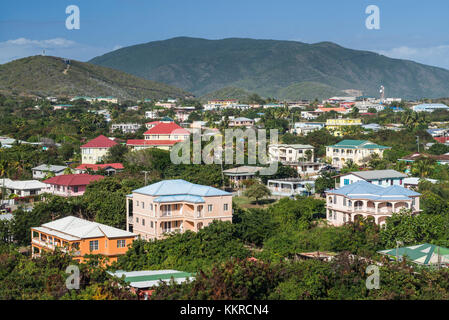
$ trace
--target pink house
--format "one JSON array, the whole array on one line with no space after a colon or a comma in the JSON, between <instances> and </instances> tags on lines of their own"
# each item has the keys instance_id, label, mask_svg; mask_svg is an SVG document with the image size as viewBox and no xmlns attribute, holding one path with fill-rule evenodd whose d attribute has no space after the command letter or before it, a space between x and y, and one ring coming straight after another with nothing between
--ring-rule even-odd
<instances>
[{"instance_id":1,"label":"pink house","mask_svg":"<svg viewBox=\"0 0 449 320\"><path fill-rule=\"evenodd\" d=\"M86 188L91 182L98 181L104 179L104 176L100 175L78 174L71 174L67 175L62 175L53 177L42 182L46 184L46 189L42 189L42 193L48 193L52 194L66 197L71 196L80 196L84 194Z\"/></svg>"},{"instance_id":2,"label":"pink house","mask_svg":"<svg viewBox=\"0 0 449 320\"><path fill-rule=\"evenodd\" d=\"M173 232L178 232L182 233L188 230L195 232L208 225L215 220L232 221L232 194L219 189L208 186L194 184L183 180L165 180L139 189L133 190L132 194L127 196L127 231L131 231L138 235L144 239L160 239Z\"/></svg>"}]
</instances>

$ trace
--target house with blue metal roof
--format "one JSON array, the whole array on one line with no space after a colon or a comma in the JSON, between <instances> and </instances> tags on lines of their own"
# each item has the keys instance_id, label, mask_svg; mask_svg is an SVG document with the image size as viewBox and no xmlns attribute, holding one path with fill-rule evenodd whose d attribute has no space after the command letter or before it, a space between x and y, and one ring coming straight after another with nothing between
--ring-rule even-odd
<instances>
[{"instance_id":1,"label":"house with blue metal roof","mask_svg":"<svg viewBox=\"0 0 449 320\"><path fill-rule=\"evenodd\" d=\"M381 186L362 180L361 180L339 188L326 191L326 198L327 218L328 222L336 226L340 226L347 222L353 221L359 216L366 218L370 217L374 219L375 223L381 225L385 223L386 219L394 214L405 210L413 214L418 214L420 211L420 193L414 191L397 185L392 185L388 187Z\"/></svg>"},{"instance_id":2,"label":"house with blue metal roof","mask_svg":"<svg viewBox=\"0 0 449 320\"><path fill-rule=\"evenodd\" d=\"M232 194L228 192L209 186L194 184L184 180L177 179L175 180L165 180L134 190L126 198L127 203L126 207L127 211L127 230L135 233L146 239L161 239L174 232L184 232L188 230L195 232L206 226L215 220L232 221Z\"/></svg>"},{"instance_id":3,"label":"house with blue metal roof","mask_svg":"<svg viewBox=\"0 0 449 320\"><path fill-rule=\"evenodd\" d=\"M362 165L368 162L371 156L377 154L381 159L383 156L383 152L391 147L384 146L371 142L367 140L343 140L336 144L326 147L326 157L332 160L332 165L336 167L341 168L345 165L348 160L352 160L356 165Z\"/></svg>"}]
</instances>

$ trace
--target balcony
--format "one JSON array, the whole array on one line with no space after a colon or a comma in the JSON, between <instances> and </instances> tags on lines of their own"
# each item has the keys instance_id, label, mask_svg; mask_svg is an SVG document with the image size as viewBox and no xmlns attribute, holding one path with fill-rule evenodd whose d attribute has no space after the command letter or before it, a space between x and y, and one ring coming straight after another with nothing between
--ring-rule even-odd
<instances>
[{"instance_id":1,"label":"balcony","mask_svg":"<svg viewBox=\"0 0 449 320\"><path fill-rule=\"evenodd\" d=\"M182 229L180 228L170 228L166 229L162 229L162 233L164 234L176 232L180 232L178 233L182 232Z\"/></svg>"}]
</instances>

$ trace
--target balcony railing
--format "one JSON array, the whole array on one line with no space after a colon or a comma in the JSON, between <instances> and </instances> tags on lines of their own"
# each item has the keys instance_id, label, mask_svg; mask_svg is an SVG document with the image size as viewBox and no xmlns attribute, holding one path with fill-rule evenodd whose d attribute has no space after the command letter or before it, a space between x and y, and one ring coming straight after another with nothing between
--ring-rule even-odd
<instances>
[{"instance_id":1,"label":"balcony railing","mask_svg":"<svg viewBox=\"0 0 449 320\"><path fill-rule=\"evenodd\" d=\"M183 230L180 228L168 228L166 229L162 229L162 233L164 234L167 233L176 232L180 232Z\"/></svg>"}]
</instances>

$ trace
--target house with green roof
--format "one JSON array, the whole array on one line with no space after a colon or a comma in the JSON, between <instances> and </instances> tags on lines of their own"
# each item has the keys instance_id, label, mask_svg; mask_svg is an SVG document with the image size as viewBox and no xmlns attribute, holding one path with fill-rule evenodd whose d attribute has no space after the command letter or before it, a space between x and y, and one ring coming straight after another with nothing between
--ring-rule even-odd
<instances>
[{"instance_id":1,"label":"house with green roof","mask_svg":"<svg viewBox=\"0 0 449 320\"><path fill-rule=\"evenodd\" d=\"M382 159L384 151L391 148L386 146L379 145L370 141L366 140L343 140L336 144L326 147L326 157L330 159L333 166L340 168L342 168L348 160L352 160L356 165L362 165L369 161L370 157L376 154Z\"/></svg>"}]
</instances>

